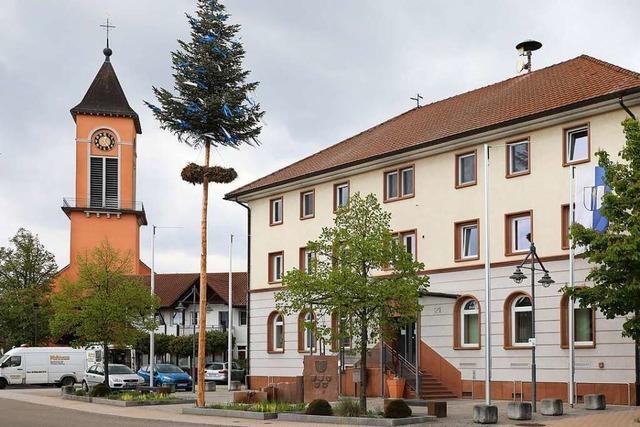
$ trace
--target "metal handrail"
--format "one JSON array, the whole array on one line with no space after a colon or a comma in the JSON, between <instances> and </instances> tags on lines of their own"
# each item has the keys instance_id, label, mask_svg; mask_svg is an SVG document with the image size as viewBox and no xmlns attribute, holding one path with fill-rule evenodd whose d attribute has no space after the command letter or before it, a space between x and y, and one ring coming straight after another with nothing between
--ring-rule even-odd
<instances>
[{"instance_id":1,"label":"metal handrail","mask_svg":"<svg viewBox=\"0 0 640 427\"><path fill-rule=\"evenodd\" d=\"M89 198L74 198L64 197L62 207L69 209L96 209L137 211L144 212L144 204L140 201L125 201L117 199L98 200Z\"/></svg>"},{"instance_id":2,"label":"metal handrail","mask_svg":"<svg viewBox=\"0 0 640 427\"><path fill-rule=\"evenodd\" d=\"M385 342L383 348L384 353L390 353L390 355L398 361L397 365L393 360L388 360L391 358L384 357L385 361L385 367L393 371L399 378L404 378L408 387L415 392L418 388L416 381L421 381L422 377L422 372L418 370L416 366L409 361L396 350Z\"/></svg>"}]
</instances>

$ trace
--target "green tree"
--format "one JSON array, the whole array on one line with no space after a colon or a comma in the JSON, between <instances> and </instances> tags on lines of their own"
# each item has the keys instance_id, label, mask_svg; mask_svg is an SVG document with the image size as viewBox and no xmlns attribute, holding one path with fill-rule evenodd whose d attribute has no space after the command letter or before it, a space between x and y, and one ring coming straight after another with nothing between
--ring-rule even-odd
<instances>
[{"instance_id":1,"label":"green tree","mask_svg":"<svg viewBox=\"0 0 640 427\"><path fill-rule=\"evenodd\" d=\"M178 41L180 48L172 53L174 91L154 87L153 91L160 105L147 104L162 127L174 133L180 141L198 150L204 147L204 166L190 162L182 171L182 179L193 184L202 184L201 237L200 318L206 317L206 275L208 188L209 182L226 183L233 181L237 175L234 169L217 166L210 167L210 147L215 146L238 148L244 144L255 145L259 143L257 139L261 129L260 119L263 114L259 105L247 96L257 87L258 82L246 82L249 72L241 67L245 52L237 37L240 25L229 23L225 8L218 0L199 0L195 16L187 15L191 28L190 41ZM200 327L200 337L198 345L199 364L198 393L198 406L204 406L204 385L205 331L203 322Z\"/></svg>"},{"instance_id":2,"label":"green tree","mask_svg":"<svg viewBox=\"0 0 640 427\"><path fill-rule=\"evenodd\" d=\"M132 262L130 255L124 255L114 249L106 240L85 255L78 257L78 277L76 281L63 280L58 291L52 295L52 304L55 312L51 322L52 333L59 336L68 335L74 336L73 345L86 345L92 343L101 343L104 351L105 384L109 386L108 365L110 344L120 346L134 345L141 331L151 331L157 327L154 317L158 304L158 298L150 294L148 287L138 278L130 274Z\"/></svg>"},{"instance_id":3,"label":"green tree","mask_svg":"<svg viewBox=\"0 0 640 427\"><path fill-rule=\"evenodd\" d=\"M334 227L324 227L317 240L308 242L307 249L316 255L309 272L294 269L286 273L283 279L284 289L275 295L277 308L286 315L312 309L317 319L327 318L334 314L346 319L337 335L328 328L319 327L317 321L304 325L310 328L320 337L331 333L330 339L334 340L353 336L355 346L360 354L360 406L366 409L366 397L367 379L366 371L368 346L415 319L422 310L418 300L420 292L426 290L429 278L419 273L425 266L416 261L403 245L395 239L390 229L390 214L383 209L373 194L363 197L356 193L351 197L348 206L339 209L335 217Z\"/></svg>"},{"instance_id":4,"label":"green tree","mask_svg":"<svg viewBox=\"0 0 640 427\"><path fill-rule=\"evenodd\" d=\"M637 342L640 338L640 155L640 123L633 119L628 119L623 122L623 126L626 142L619 155L621 161L614 161L606 151L597 151L598 164L605 169L605 183L612 190L603 196L601 212L610 221L607 230L601 233L578 224L571 227L571 235L575 244L584 246L586 250L584 255L593 267L586 279L593 282L593 287L567 288L563 289L567 294L580 299L581 306L591 305L600 309L607 318L611 319L617 316L628 316L623 325L623 335L631 337Z\"/></svg>"},{"instance_id":5,"label":"green tree","mask_svg":"<svg viewBox=\"0 0 640 427\"><path fill-rule=\"evenodd\" d=\"M58 268L53 254L45 249L37 236L21 227L10 241L11 245L6 247L0 247L0 307L2 307L2 316L0 316L0 339L8 348L25 343L29 343L35 346L47 341L49 337L49 320L51 312L48 296Z\"/></svg>"}]
</instances>

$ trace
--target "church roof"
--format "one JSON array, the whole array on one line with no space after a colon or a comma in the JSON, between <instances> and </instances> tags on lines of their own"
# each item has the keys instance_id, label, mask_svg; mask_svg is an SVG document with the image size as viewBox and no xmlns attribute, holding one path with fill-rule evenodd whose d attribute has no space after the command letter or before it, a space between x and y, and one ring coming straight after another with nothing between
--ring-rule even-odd
<instances>
[{"instance_id":1,"label":"church roof","mask_svg":"<svg viewBox=\"0 0 640 427\"><path fill-rule=\"evenodd\" d=\"M70 110L75 121L77 113L78 114L124 117L129 117L133 118L137 133L141 134L141 128L139 118L137 114L130 106L109 59L111 52L110 50L105 49L105 60L83 98L81 102Z\"/></svg>"}]
</instances>

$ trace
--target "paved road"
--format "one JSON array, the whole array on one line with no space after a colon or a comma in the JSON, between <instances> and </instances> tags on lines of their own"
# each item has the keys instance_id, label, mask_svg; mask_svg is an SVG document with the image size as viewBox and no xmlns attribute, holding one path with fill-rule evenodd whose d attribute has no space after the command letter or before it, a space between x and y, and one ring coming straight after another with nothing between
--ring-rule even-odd
<instances>
[{"instance_id":1,"label":"paved road","mask_svg":"<svg viewBox=\"0 0 640 427\"><path fill-rule=\"evenodd\" d=\"M148 421L132 418L90 413L68 409L64 409L0 398L0 427L59 427L80 426L103 427L152 427L211 427L211 424L202 424L167 422L158 420Z\"/></svg>"}]
</instances>

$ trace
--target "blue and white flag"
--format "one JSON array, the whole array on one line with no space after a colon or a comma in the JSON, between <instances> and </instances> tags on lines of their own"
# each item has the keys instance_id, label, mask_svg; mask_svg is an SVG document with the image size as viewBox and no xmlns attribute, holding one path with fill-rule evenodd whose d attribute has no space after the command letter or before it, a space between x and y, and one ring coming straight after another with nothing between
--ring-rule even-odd
<instances>
[{"instance_id":1,"label":"blue and white flag","mask_svg":"<svg viewBox=\"0 0 640 427\"><path fill-rule=\"evenodd\" d=\"M604 183L604 168L597 166L575 167L574 193L575 195L575 223L579 223L588 228L590 228L602 233L607 229L608 223L608 219L602 215L600 211L604 194L611 191Z\"/></svg>"}]
</instances>

